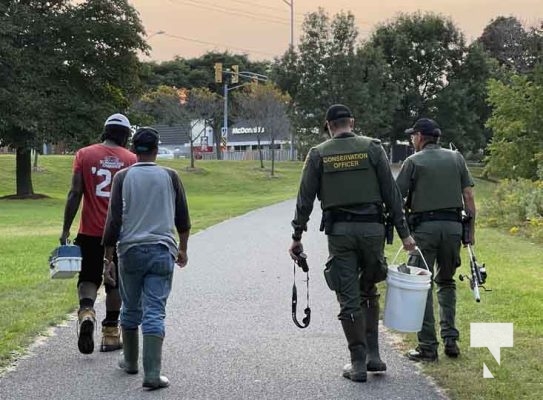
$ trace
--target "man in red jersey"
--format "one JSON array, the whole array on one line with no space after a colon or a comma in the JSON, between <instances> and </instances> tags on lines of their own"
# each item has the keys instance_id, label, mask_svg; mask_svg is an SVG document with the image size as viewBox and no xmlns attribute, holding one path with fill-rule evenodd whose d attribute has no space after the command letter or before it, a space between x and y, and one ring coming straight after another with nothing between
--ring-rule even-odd
<instances>
[{"instance_id":1,"label":"man in red jersey","mask_svg":"<svg viewBox=\"0 0 543 400\"><path fill-rule=\"evenodd\" d=\"M116 172L135 163L137 157L125 148L131 133L130 122L123 114L114 114L106 119L101 143L88 146L77 151L73 164L72 182L65 207L63 228L60 238L60 243L65 245L70 234L69 230L76 215L82 198L83 202L79 231L74 243L81 247L82 263L77 285L79 298L78 318L79 322L78 345L79 351L84 354L91 354L94 349L94 329L96 321L94 306L98 289L102 282L104 250L101 241L108 208L112 180ZM102 339L100 348L102 352L117 350L122 347L120 331L118 324L121 302L118 285L105 282L106 300L106 315L102 323Z\"/></svg>"}]
</instances>

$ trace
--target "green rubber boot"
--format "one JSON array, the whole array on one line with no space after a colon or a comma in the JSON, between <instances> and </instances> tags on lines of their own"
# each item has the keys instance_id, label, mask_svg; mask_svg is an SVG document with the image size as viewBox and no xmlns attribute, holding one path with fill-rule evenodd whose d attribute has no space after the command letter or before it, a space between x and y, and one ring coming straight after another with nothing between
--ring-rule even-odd
<instances>
[{"instance_id":1,"label":"green rubber boot","mask_svg":"<svg viewBox=\"0 0 543 400\"><path fill-rule=\"evenodd\" d=\"M169 385L169 380L164 376L159 375L161 371L162 351L163 337L152 335L143 335L143 358L144 378L142 386L151 390L168 387Z\"/></svg>"},{"instance_id":2,"label":"green rubber boot","mask_svg":"<svg viewBox=\"0 0 543 400\"><path fill-rule=\"evenodd\" d=\"M343 377L358 382L366 382L367 378L366 355L365 328L365 320L361 314L349 320L341 320L342 326L348 343L348 347L350 351L351 359L351 363L346 365L343 369Z\"/></svg>"},{"instance_id":3,"label":"green rubber boot","mask_svg":"<svg viewBox=\"0 0 543 400\"><path fill-rule=\"evenodd\" d=\"M122 329L123 352L123 356L119 362L119 367L129 374L138 374L139 341L139 332L137 329L133 330L128 330Z\"/></svg>"}]
</instances>

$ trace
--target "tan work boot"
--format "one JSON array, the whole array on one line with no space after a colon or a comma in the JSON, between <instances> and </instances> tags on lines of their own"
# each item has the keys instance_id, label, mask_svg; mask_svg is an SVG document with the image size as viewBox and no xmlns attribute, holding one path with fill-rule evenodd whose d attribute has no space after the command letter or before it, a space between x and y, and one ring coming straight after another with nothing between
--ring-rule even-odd
<instances>
[{"instance_id":1,"label":"tan work boot","mask_svg":"<svg viewBox=\"0 0 543 400\"><path fill-rule=\"evenodd\" d=\"M94 350L94 329L96 321L96 316L95 312L93 308L86 307L79 309L78 314L78 347L80 352L84 354L91 354Z\"/></svg>"},{"instance_id":2,"label":"tan work boot","mask_svg":"<svg viewBox=\"0 0 543 400\"><path fill-rule=\"evenodd\" d=\"M102 338L100 348L100 352L108 352L117 350L122 349L121 331L118 325L116 326L102 326Z\"/></svg>"}]
</instances>

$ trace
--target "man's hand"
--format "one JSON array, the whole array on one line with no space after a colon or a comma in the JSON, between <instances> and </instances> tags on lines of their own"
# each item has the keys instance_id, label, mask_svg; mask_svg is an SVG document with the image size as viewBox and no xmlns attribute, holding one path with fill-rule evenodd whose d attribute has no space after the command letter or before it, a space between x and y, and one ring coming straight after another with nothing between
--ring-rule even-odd
<instances>
[{"instance_id":1,"label":"man's hand","mask_svg":"<svg viewBox=\"0 0 543 400\"><path fill-rule=\"evenodd\" d=\"M301 241L293 240L291 245L289 249L289 253L291 257L294 261L297 261L298 259L298 254L302 252L303 252L303 246Z\"/></svg>"},{"instance_id":2,"label":"man's hand","mask_svg":"<svg viewBox=\"0 0 543 400\"><path fill-rule=\"evenodd\" d=\"M68 242L68 238L70 235L69 229L68 231L62 231L61 235L60 236L59 241L61 245L66 245Z\"/></svg>"},{"instance_id":3,"label":"man's hand","mask_svg":"<svg viewBox=\"0 0 543 400\"><path fill-rule=\"evenodd\" d=\"M187 252L184 250L179 249L178 252L178 256L176 262L176 264L180 267L178 268L183 268L187 265L188 259Z\"/></svg>"},{"instance_id":4,"label":"man's hand","mask_svg":"<svg viewBox=\"0 0 543 400\"><path fill-rule=\"evenodd\" d=\"M402 240L403 245L403 249L407 251L414 251L416 248L416 243L412 236L410 234L409 236L403 239Z\"/></svg>"},{"instance_id":5,"label":"man's hand","mask_svg":"<svg viewBox=\"0 0 543 400\"><path fill-rule=\"evenodd\" d=\"M104 264L103 275L104 283L109 285L111 286L115 286L117 278L116 273L116 266L114 262L113 261L109 261L106 259L104 259Z\"/></svg>"}]
</instances>

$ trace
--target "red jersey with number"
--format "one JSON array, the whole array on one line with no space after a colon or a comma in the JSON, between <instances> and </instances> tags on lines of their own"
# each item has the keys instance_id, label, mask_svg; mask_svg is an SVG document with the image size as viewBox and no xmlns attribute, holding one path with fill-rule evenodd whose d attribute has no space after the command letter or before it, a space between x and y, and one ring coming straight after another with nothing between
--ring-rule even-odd
<instances>
[{"instance_id":1,"label":"red jersey with number","mask_svg":"<svg viewBox=\"0 0 543 400\"><path fill-rule=\"evenodd\" d=\"M102 236L106 218L110 196L112 179L116 172L133 164L137 161L135 155L125 148L118 146L112 147L101 144L97 144L85 147L76 152L73 167L74 174L81 173L83 181L83 206L80 221L79 233L86 235L100 237Z\"/></svg>"}]
</instances>

